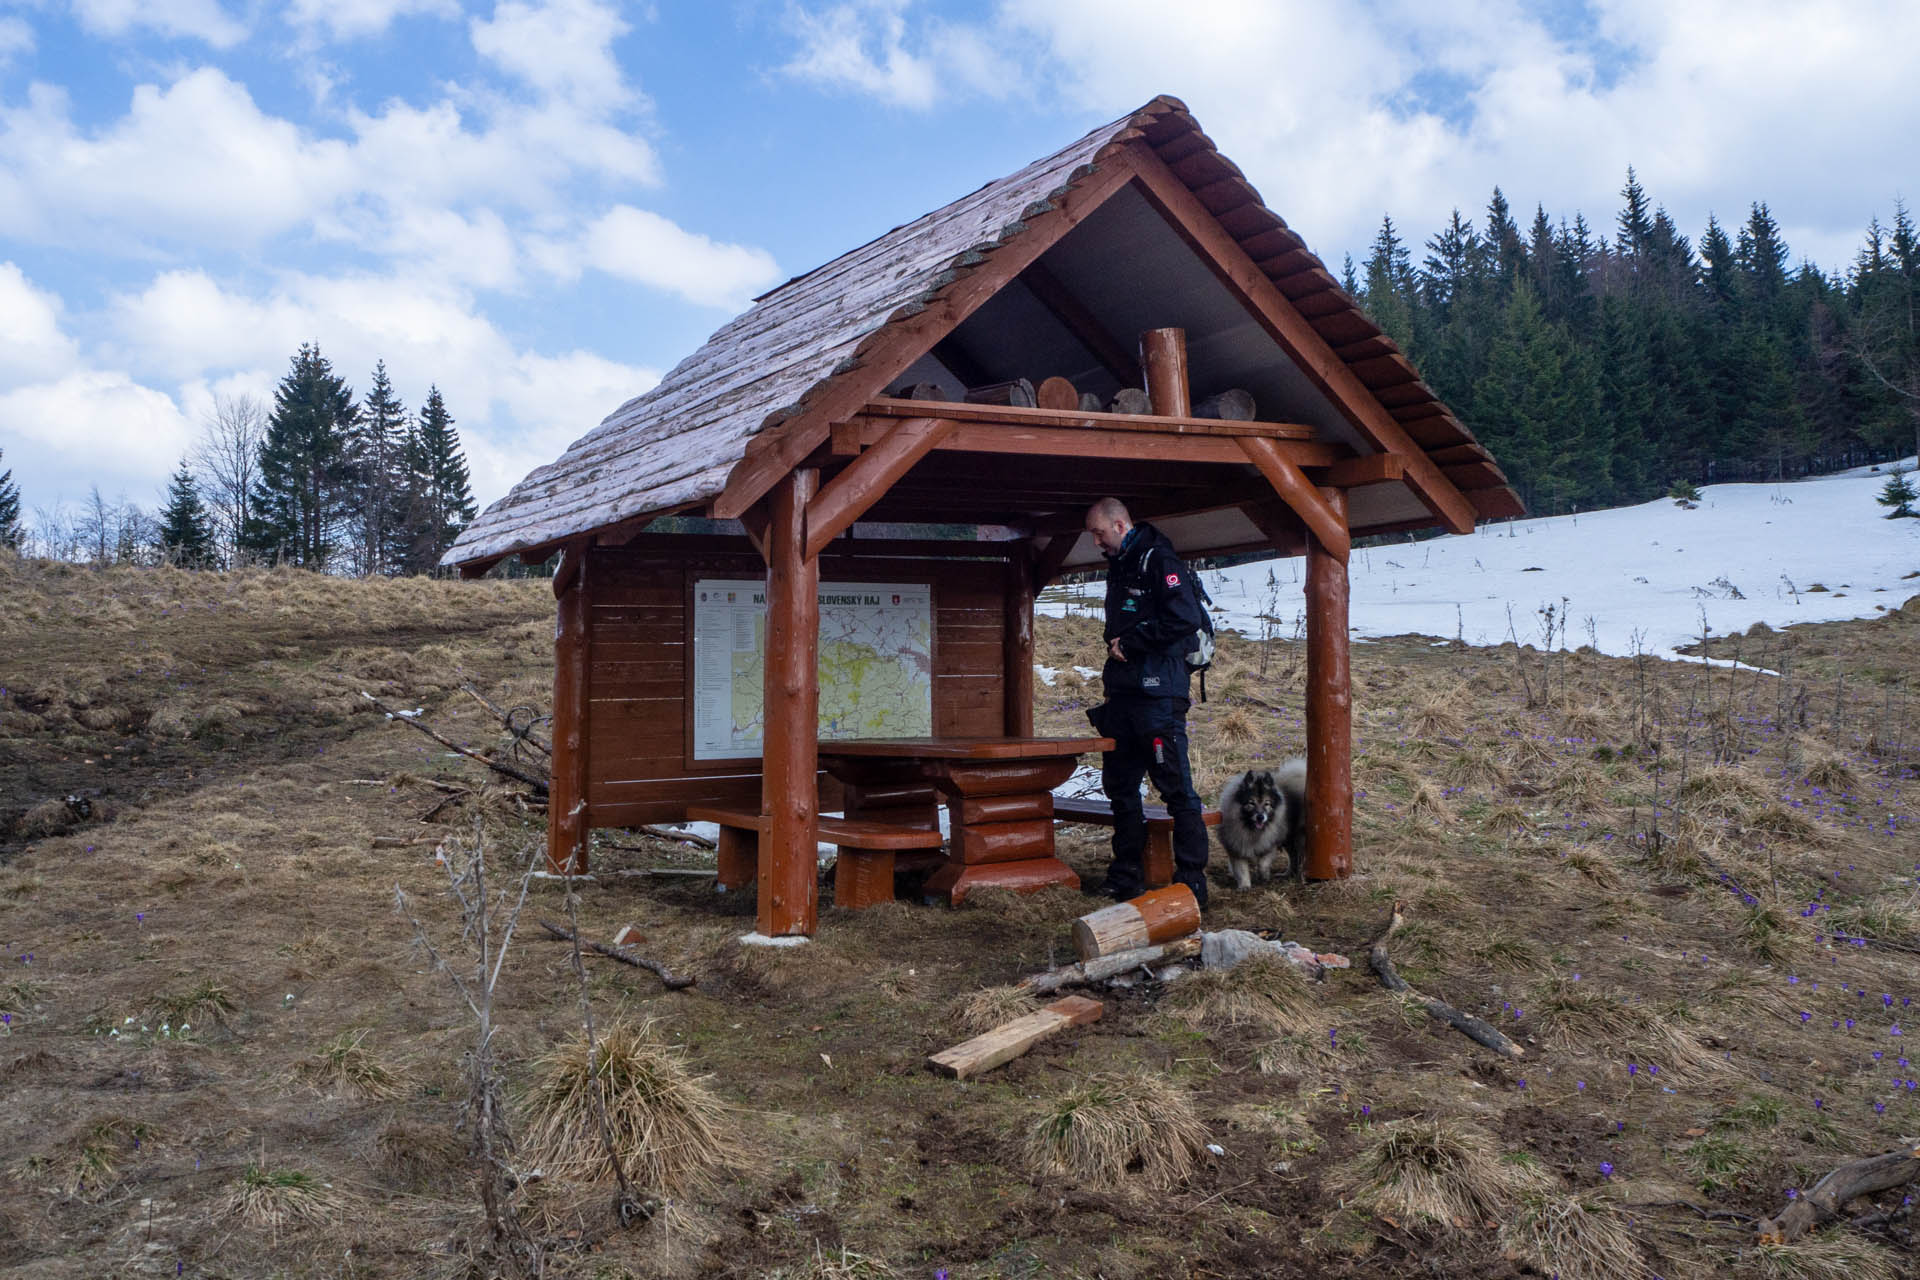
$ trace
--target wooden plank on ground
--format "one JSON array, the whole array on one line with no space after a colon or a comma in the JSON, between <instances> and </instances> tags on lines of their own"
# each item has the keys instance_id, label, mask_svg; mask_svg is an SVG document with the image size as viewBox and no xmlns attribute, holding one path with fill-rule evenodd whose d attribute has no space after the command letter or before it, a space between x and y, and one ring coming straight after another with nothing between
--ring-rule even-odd
<instances>
[{"instance_id":1,"label":"wooden plank on ground","mask_svg":"<svg viewBox=\"0 0 1920 1280\"><path fill-rule=\"evenodd\" d=\"M931 1056L928 1060L930 1066L944 1075L963 1080L992 1069L1026 1053L1037 1044L1063 1030L1098 1020L1104 1011L1103 1003L1085 997L1069 996L1053 1002L1037 1011L1002 1025L975 1038Z\"/></svg>"}]
</instances>

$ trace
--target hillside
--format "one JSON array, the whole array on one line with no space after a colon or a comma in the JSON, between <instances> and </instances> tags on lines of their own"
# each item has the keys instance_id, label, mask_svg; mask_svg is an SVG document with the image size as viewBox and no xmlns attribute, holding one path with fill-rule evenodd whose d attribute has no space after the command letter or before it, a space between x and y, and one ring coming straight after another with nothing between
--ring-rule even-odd
<instances>
[{"instance_id":1,"label":"hillside","mask_svg":"<svg viewBox=\"0 0 1920 1280\"><path fill-rule=\"evenodd\" d=\"M556 1173L516 1193L524 1223L552 1248L547 1274L590 1276L1327 1276L1712 1275L1895 1276L1912 1238L1895 1192L1886 1222L1757 1250L1747 1225L1839 1163L1920 1134L1906 1046L1919 935L1919 598L1871 617L1741 635L1786 676L1644 658L1388 638L1355 647L1357 868L1349 882L1216 893L1208 926L1264 927L1357 960L1316 987L1264 968L1109 991L1105 1018L965 1086L927 1073L923 1058L1012 1007L1005 985L1064 956L1068 923L1094 901L1073 893L823 913L820 938L795 952L741 949L752 906L687 875L614 874L699 868L701 852L634 833L600 832L578 918L592 938L634 924L646 954L698 983L671 993L646 972L587 959L596 1027L629 1029L702 1077L720 1109L703 1148L732 1159L626 1231L608 1225L610 1190ZM437 944L457 954L458 922L434 851L459 859L478 822L501 874L544 830L540 812L355 696L364 687L471 743L500 740L462 679L504 706L545 701L552 603L544 583L347 582L309 577L89 570L2 560L0 936L0 1268L28 1276L463 1275L483 1233L456 1123L472 1019L392 907L397 883ZM1035 1163L1029 1134L1047 1117L1100 1104L1076 1089L1145 1073L1172 1086L1153 1106L1189 1110L1211 1143L1170 1190ZM1194 724L1201 787L1299 749L1303 652L1282 632L1228 639ZM566 916L561 893L536 887L503 965L496 1012L507 1114L524 1138L554 1048L578 1033L581 1007L568 953L531 923ZM1528 1052L1522 1064L1499 1060L1380 990L1361 959L1395 900L1410 914L1392 946L1409 982L1504 1027ZM1099 689L1072 669L1099 646L1086 617L1041 620L1042 730L1079 731ZM1433 1151L1453 1152L1470 1215L1393 1182ZM1063 828L1063 855L1089 878L1105 866L1100 832Z\"/></svg>"}]
</instances>

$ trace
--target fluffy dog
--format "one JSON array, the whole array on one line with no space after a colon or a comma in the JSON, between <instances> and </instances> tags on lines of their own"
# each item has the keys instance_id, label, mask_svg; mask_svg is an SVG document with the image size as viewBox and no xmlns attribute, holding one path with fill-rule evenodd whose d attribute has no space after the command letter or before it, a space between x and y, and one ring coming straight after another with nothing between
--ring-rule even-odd
<instances>
[{"instance_id":1,"label":"fluffy dog","mask_svg":"<svg viewBox=\"0 0 1920 1280\"><path fill-rule=\"evenodd\" d=\"M1255 881L1264 883L1272 879L1274 865L1284 852L1290 873L1297 879L1303 874L1303 851L1305 827L1305 760L1296 756L1272 771L1250 770L1228 782L1218 805L1222 816L1218 829L1219 841L1227 854L1236 887L1247 890Z\"/></svg>"}]
</instances>

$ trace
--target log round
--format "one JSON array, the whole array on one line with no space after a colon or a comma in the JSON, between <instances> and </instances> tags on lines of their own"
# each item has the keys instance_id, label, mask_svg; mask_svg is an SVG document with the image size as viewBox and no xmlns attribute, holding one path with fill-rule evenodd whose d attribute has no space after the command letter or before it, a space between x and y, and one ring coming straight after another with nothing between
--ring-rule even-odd
<instances>
[{"instance_id":1,"label":"log round","mask_svg":"<svg viewBox=\"0 0 1920 1280\"><path fill-rule=\"evenodd\" d=\"M1118 952L1150 946L1183 937L1197 931L1201 922L1199 906L1190 888L1177 884L1150 891L1133 899L1083 916L1074 922L1072 934L1075 951L1082 962Z\"/></svg>"}]
</instances>

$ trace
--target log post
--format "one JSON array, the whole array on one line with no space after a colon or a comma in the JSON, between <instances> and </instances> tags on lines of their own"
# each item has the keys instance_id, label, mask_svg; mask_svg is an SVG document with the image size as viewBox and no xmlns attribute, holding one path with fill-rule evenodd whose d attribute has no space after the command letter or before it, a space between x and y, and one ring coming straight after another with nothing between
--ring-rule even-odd
<instances>
[{"instance_id":1,"label":"log post","mask_svg":"<svg viewBox=\"0 0 1920 1280\"><path fill-rule=\"evenodd\" d=\"M773 491L767 541L769 555L767 644L764 674L763 811L770 819L757 864L757 929L764 936L813 935L817 921L817 684L819 560L806 556L805 512L817 484L817 471L801 468L780 482Z\"/></svg>"},{"instance_id":2,"label":"log post","mask_svg":"<svg viewBox=\"0 0 1920 1280\"><path fill-rule=\"evenodd\" d=\"M1032 737L1034 732L1034 608L1035 592L1031 560L1025 553L1028 544L1020 543L1008 563L1003 641L1003 722L1005 736L1021 738Z\"/></svg>"},{"instance_id":3,"label":"log post","mask_svg":"<svg viewBox=\"0 0 1920 1280\"><path fill-rule=\"evenodd\" d=\"M1352 871L1351 694L1349 640L1349 583L1345 556L1335 554L1310 530L1306 550L1307 667L1306 680L1307 764L1307 826L1306 875L1314 879L1346 878ZM1321 495L1345 529L1348 501L1343 490L1325 489Z\"/></svg>"},{"instance_id":4,"label":"log post","mask_svg":"<svg viewBox=\"0 0 1920 1280\"><path fill-rule=\"evenodd\" d=\"M1184 329L1168 328L1146 331L1140 335L1140 362L1143 368L1151 412L1157 416L1191 417L1190 387Z\"/></svg>"},{"instance_id":5,"label":"log post","mask_svg":"<svg viewBox=\"0 0 1920 1280\"><path fill-rule=\"evenodd\" d=\"M554 874L584 874L588 869L586 844L587 822L589 680L590 662L589 609L590 579L584 563L579 563L557 603L551 773L548 803L548 870ZM570 548L566 559L575 560L578 553Z\"/></svg>"}]
</instances>

